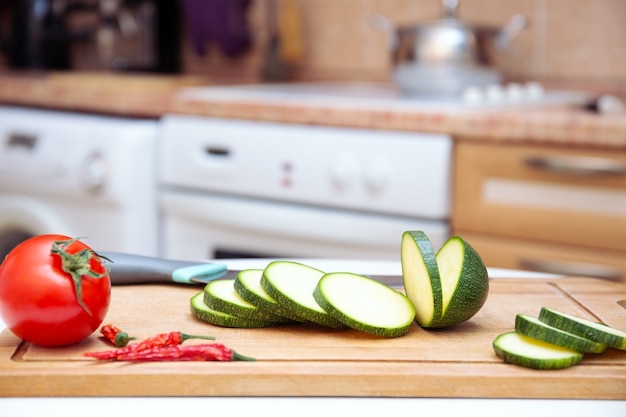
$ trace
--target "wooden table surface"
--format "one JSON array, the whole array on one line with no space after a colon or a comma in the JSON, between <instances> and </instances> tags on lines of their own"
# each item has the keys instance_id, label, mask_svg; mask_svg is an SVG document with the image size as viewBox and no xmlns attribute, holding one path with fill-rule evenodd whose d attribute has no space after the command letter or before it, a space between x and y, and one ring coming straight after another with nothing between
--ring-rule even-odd
<instances>
[{"instance_id":1,"label":"wooden table surface","mask_svg":"<svg viewBox=\"0 0 626 417\"><path fill-rule=\"evenodd\" d=\"M140 339L156 333L177 330L187 333L213 335L216 339L242 354L257 358L256 362L130 363L100 362L83 357L83 352L110 348L96 332L83 342L65 348L42 348L22 342L6 329L0 335L0 395L7 397L26 396L291 396L354 397L405 397L626 399L626 352L610 349L601 355L587 354L579 365L562 370L548 371L531 370L504 363L493 351L492 341L499 334L513 329L516 313L535 315L544 306L600 321L626 331L626 285L584 278L560 278L556 279L492 279L488 301L480 312L469 321L450 329L424 330L414 324L406 336L392 339L377 337L353 330L331 330L314 325L298 324L262 329L233 329L217 327L195 319L190 313L189 299L203 287L178 285L119 286L113 288L111 306L106 321L113 323Z\"/></svg>"}]
</instances>

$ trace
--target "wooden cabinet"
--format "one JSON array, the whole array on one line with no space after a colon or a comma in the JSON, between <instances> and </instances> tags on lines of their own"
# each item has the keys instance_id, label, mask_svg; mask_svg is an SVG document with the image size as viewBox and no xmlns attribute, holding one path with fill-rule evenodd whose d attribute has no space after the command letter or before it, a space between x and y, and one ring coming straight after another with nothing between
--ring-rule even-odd
<instances>
[{"instance_id":1,"label":"wooden cabinet","mask_svg":"<svg viewBox=\"0 0 626 417\"><path fill-rule=\"evenodd\" d=\"M481 254L488 266L531 270L590 276L626 281L626 152L526 145L483 143L459 140L455 147L455 162L452 227L455 234L463 235Z\"/></svg>"}]
</instances>

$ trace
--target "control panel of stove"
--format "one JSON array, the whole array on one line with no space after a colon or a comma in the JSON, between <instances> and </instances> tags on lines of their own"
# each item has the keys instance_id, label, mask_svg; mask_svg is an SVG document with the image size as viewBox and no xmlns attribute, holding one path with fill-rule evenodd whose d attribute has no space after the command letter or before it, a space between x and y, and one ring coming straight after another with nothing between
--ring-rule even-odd
<instances>
[{"instance_id":1,"label":"control panel of stove","mask_svg":"<svg viewBox=\"0 0 626 417\"><path fill-rule=\"evenodd\" d=\"M160 153L161 185L168 189L195 193L206 192L311 205L434 219L446 219L449 215L449 199L452 156L452 140L449 135L412 132L403 132L297 125L252 121L217 119L178 115L169 115L164 118Z\"/></svg>"}]
</instances>

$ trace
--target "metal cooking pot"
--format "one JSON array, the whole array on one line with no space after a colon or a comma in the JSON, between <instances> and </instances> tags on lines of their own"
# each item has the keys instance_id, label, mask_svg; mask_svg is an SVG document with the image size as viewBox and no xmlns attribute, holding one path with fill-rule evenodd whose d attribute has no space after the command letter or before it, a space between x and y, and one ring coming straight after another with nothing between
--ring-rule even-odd
<instances>
[{"instance_id":1,"label":"metal cooking pot","mask_svg":"<svg viewBox=\"0 0 626 417\"><path fill-rule=\"evenodd\" d=\"M510 41L525 28L527 21L523 15L516 15L511 18L507 25L502 28L464 24L456 18L458 0L443 0L443 19L411 26L397 27L392 21L381 15L375 15L372 19L373 26L388 35L393 67L393 79L399 89L409 93L418 93L457 94L469 86L481 86L501 82L501 74L495 63L497 56L507 49Z\"/></svg>"}]
</instances>

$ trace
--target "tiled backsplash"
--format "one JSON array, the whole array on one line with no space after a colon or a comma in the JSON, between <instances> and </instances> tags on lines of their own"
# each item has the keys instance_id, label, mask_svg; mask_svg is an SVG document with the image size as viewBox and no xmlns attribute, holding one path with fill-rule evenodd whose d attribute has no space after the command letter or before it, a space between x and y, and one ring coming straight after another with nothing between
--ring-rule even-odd
<instances>
[{"instance_id":1,"label":"tiled backsplash","mask_svg":"<svg viewBox=\"0 0 626 417\"><path fill-rule=\"evenodd\" d=\"M280 13L294 5L298 13L297 32L302 42L301 57L290 71L292 79L355 80L388 81L391 76L391 65L386 34L374 28L369 20L374 14L382 14L400 26L413 25L440 18L442 13L442 0L251 0L246 16L253 36L253 45L247 52L235 58L227 58L215 44L207 43L207 54L198 56L187 34L183 34L183 72L236 80L256 80L261 74L268 52L268 32L267 13L269 2L276 1ZM529 25L511 44L510 48L501 60L501 68L507 80L538 81L554 85L584 87L626 93L626 0L459 0L459 18L463 22L501 27L515 14L524 14L528 19ZM0 56L0 68L5 66L4 56Z\"/></svg>"},{"instance_id":2,"label":"tiled backsplash","mask_svg":"<svg viewBox=\"0 0 626 417\"><path fill-rule=\"evenodd\" d=\"M529 19L529 25L513 42L502 63L502 69L507 79L541 81L603 88L616 86L622 90L626 83L626 0L459 0L459 20L469 23L503 26L514 14L521 13ZM276 0L281 8L287 7L289 1L295 2L298 7L303 48L301 60L291 72L294 78L320 79L389 80L391 69L387 47L387 36L370 25L370 16L380 13L400 25L410 25L441 18L441 0ZM207 56L201 57L194 55L189 42L184 43L184 71L192 73L220 74L229 73L239 76L254 77L259 75L267 52L268 31L266 21L267 0L253 0L248 17L254 36L254 46L244 55L234 59L225 59L217 48L211 47Z\"/></svg>"}]
</instances>

